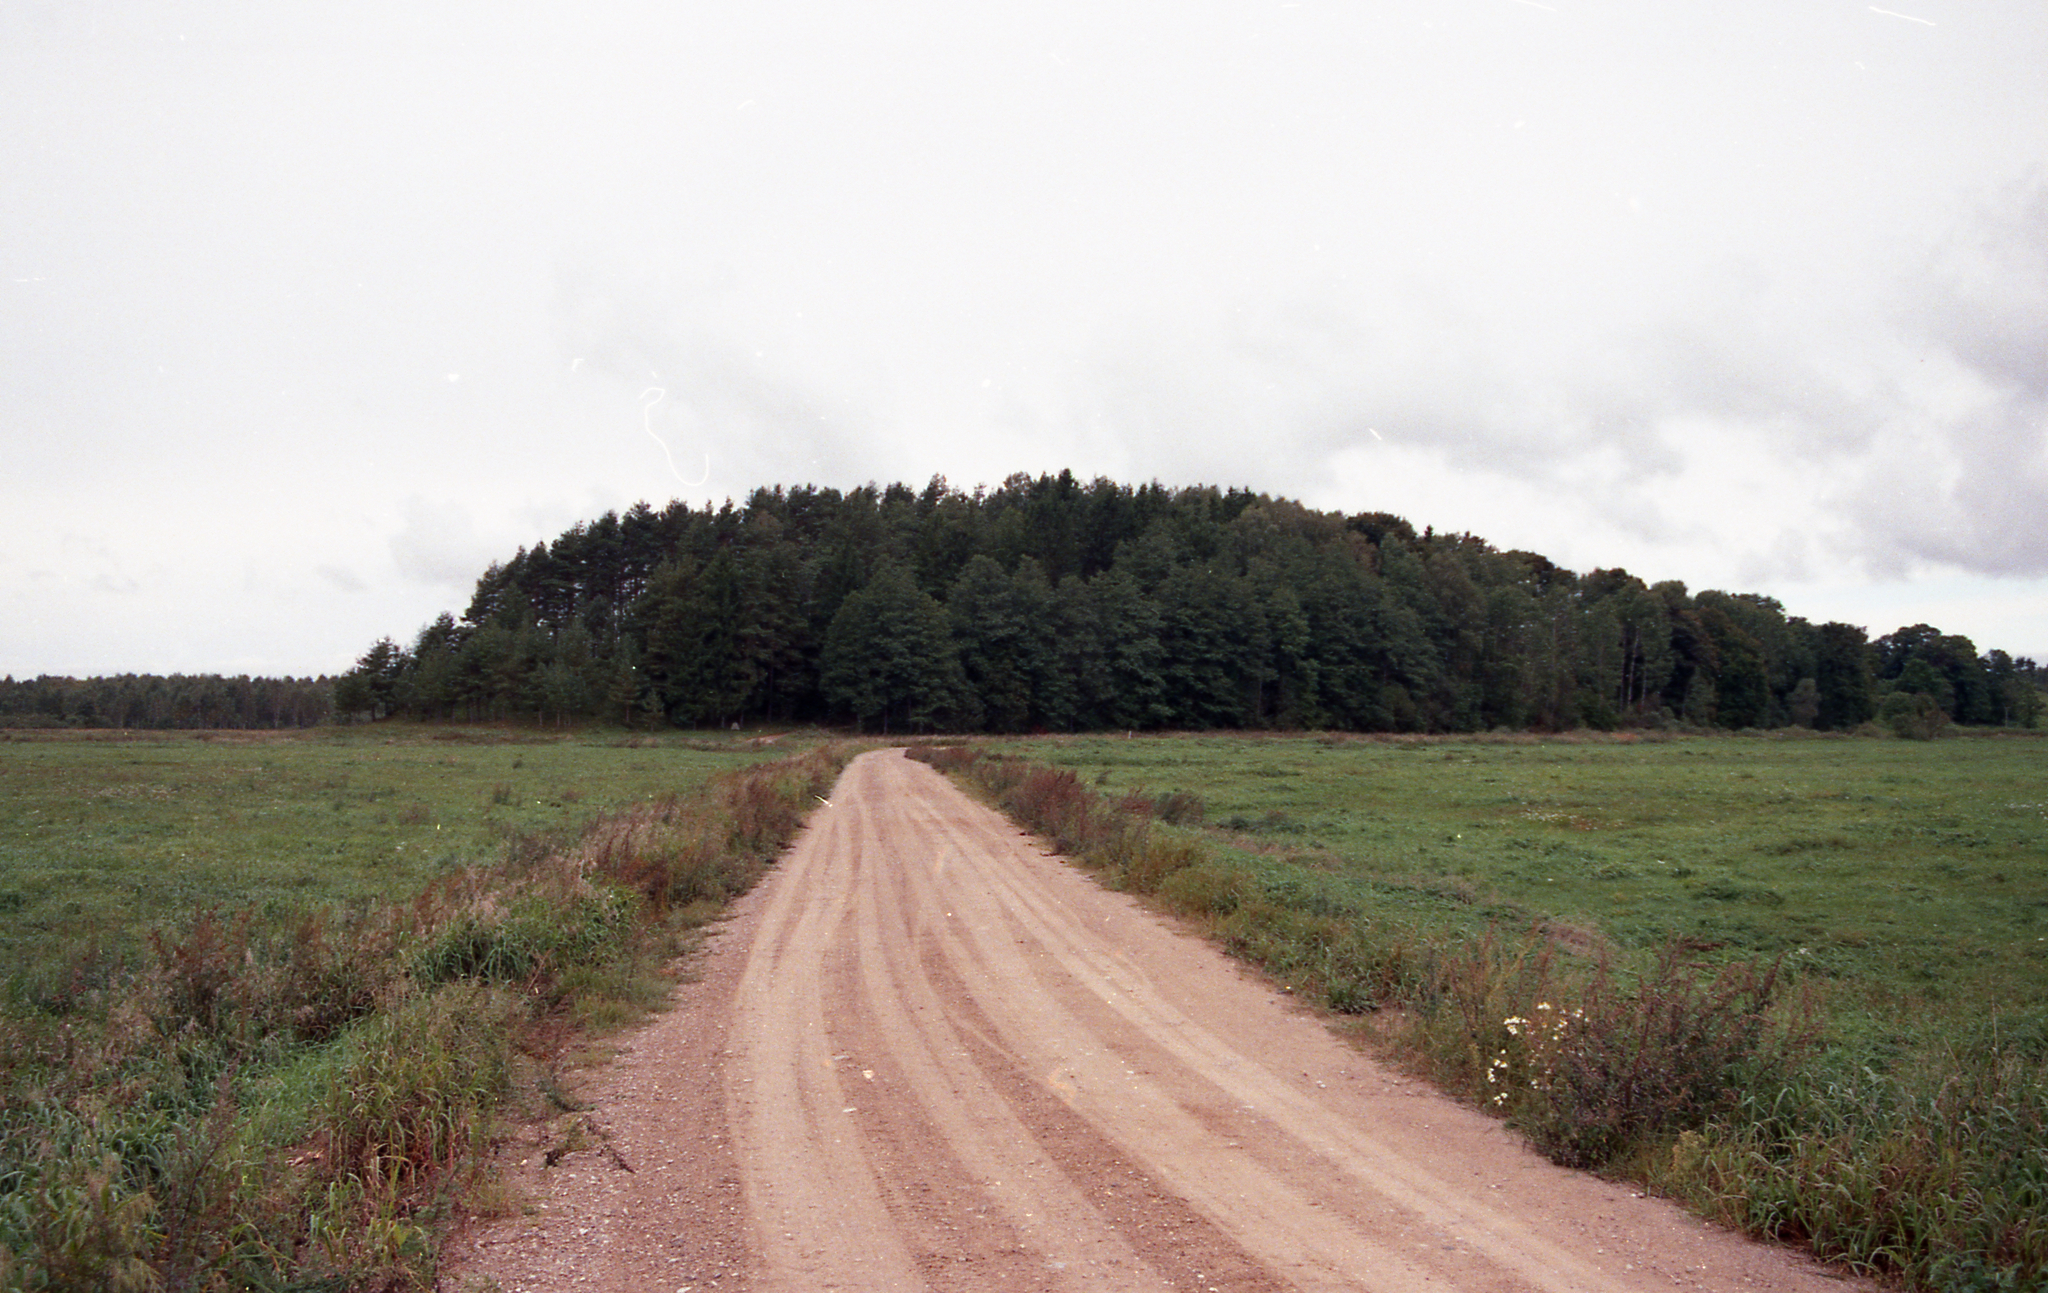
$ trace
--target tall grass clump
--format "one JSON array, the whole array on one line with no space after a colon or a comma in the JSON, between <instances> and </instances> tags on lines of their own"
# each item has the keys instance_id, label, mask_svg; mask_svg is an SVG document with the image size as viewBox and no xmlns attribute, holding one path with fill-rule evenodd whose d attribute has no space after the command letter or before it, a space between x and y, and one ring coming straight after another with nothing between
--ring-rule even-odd
<instances>
[{"instance_id":1,"label":"tall grass clump","mask_svg":"<svg viewBox=\"0 0 2048 1293\"><path fill-rule=\"evenodd\" d=\"M791 759L725 773L696 793L602 815L573 836L514 835L494 864L452 869L406 900L278 915L207 910L148 934L145 947L116 953L87 944L67 963L16 976L0 1006L0 1290L410 1289L431 1287L440 1231L479 1174L518 1073L551 1065L568 1027L597 1019L617 1024L648 1003L647 981L677 950L676 932L757 879L843 765L846 751L813 750Z\"/></svg>"},{"instance_id":2,"label":"tall grass clump","mask_svg":"<svg viewBox=\"0 0 2048 1293\"><path fill-rule=\"evenodd\" d=\"M2048 1055L2037 1030L2032 1037L1979 1039L1975 1046L1948 1040L1886 1064L1841 1047L1779 1084L1747 1091L1736 1111L1677 1143L1659 1183L1717 1218L1873 1274L1900 1276L1909 1287L1972 1292L2048 1288Z\"/></svg>"},{"instance_id":3,"label":"tall grass clump","mask_svg":"<svg viewBox=\"0 0 2048 1293\"><path fill-rule=\"evenodd\" d=\"M1344 1014L1389 1009L1375 1032L1395 1057L1512 1125L1555 1162L1635 1178L1729 1224L1798 1246L1844 1268L1894 1279L1909 1290L2048 1290L2048 1015L1982 1025L1918 1015L1862 1024L1841 983L1789 973L1789 961L1746 959L1708 941L1666 936L1635 952L1524 912L1474 923L1408 923L1401 911L1425 895L1472 902L1470 886L1459 879L1347 879L1327 857L1238 847L1257 822L1235 817L1206 833L1199 799L1093 789L1071 772L979 747L932 747L915 755L972 783L994 804L1117 887L1142 894L1196 921L1231 952L1263 968L1301 996Z\"/></svg>"}]
</instances>

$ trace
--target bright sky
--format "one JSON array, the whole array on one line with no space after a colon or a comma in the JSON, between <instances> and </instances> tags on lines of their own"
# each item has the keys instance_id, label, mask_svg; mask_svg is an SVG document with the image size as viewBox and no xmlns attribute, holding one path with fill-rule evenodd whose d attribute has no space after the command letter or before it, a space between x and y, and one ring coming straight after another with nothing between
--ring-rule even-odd
<instances>
[{"instance_id":1,"label":"bright sky","mask_svg":"<svg viewBox=\"0 0 2048 1293\"><path fill-rule=\"evenodd\" d=\"M1385 511L1589 568L1779 596L1790 613L1885 631L1920 621L2048 661L2048 7L2035 0L1737 0L1684 6L1635 0L1043 0L1029 5L761 0L710 5L14 0L0 7L0 673L327 672L465 602L486 563L633 501L741 499L760 484L995 483L1015 471L1246 486L1329 510Z\"/></svg>"}]
</instances>

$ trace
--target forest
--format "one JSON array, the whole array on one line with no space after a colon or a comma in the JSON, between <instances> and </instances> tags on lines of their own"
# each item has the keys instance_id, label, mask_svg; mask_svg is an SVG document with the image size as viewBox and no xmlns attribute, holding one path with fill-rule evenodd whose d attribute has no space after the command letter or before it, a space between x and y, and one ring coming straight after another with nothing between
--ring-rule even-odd
<instances>
[{"instance_id":1,"label":"forest","mask_svg":"<svg viewBox=\"0 0 2048 1293\"><path fill-rule=\"evenodd\" d=\"M0 728L110 728L162 730L270 729L311 727L332 719L335 679L327 677L283 678L207 675L122 675L82 678L46 675L24 681L0 677Z\"/></svg>"},{"instance_id":2,"label":"forest","mask_svg":"<svg viewBox=\"0 0 2048 1293\"><path fill-rule=\"evenodd\" d=\"M409 643L380 639L333 688L338 717L601 722L648 726L823 722L880 732L1273 729L1427 732L1639 726L1852 729L1877 720L1902 735L1929 736L1952 724L2036 726L2045 704L2039 665L1920 624L1871 640L1862 626L1808 623L1766 596L1647 582L1619 568L1573 573L1532 552L1497 549L1473 534L1439 534L1387 513L1332 514L1243 489L1081 482L1065 471L963 492L936 476L927 486L758 488L741 506L640 505L578 525L485 570L464 613L440 615Z\"/></svg>"}]
</instances>

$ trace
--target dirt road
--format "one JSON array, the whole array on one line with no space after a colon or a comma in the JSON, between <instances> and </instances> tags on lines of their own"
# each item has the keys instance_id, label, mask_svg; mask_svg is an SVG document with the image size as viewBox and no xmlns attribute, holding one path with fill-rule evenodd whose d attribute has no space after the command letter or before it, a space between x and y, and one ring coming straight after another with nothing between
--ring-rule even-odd
<instances>
[{"instance_id":1,"label":"dirt road","mask_svg":"<svg viewBox=\"0 0 2048 1293\"><path fill-rule=\"evenodd\" d=\"M1373 1064L1280 994L1121 896L1103 891L922 765L887 751L858 758L771 877L742 903L678 1004L584 1086L605 1142L546 1163L538 1145L515 1177L536 1202L530 1214L463 1236L444 1288L490 1277L504 1290L1297 1290L1621 1292L1628 1289L1850 1289L1790 1255L1716 1231L1656 1200L1543 1163L1496 1123Z\"/></svg>"}]
</instances>

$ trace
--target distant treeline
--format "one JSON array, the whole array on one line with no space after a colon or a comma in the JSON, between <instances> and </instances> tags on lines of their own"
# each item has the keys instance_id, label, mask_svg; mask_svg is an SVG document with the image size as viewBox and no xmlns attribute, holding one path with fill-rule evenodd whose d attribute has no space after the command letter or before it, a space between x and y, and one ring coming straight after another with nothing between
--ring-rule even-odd
<instances>
[{"instance_id":1,"label":"distant treeline","mask_svg":"<svg viewBox=\"0 0 2048 1293\"><path fill-rule=\"evenodd\" d=\"M2042 709L2041 669L1922 624L1870 641L1862 627L1789 618L1771 597L1645 583L1621 569L1575 574L1534 553L1497 550L1472 534L1419 533L1397 515L1325 513L1247 490L1081 482L1063 472L964 493L949 486L759 489L741 506L611 512L487 569L461 619L444 613L407 645L382 639L335 688L341 715L674 724L851 721L877 731L1288 728L1450 732L1674 722L1735 728L1792 725L1845 730L1882 716L1925 728L1945 723L2033 723Z\"/></svg>"},{"instance_id":2,"label":"distant treeline","mask_svg":"<svg viewBox=\"0 0 2048 1293\"><path fill-rule=\"evenodd\" d=\"M309 727L332 719L334 711L335 678L287 678L205 675L128 675L82 678L43 676L28 680L0 679L0 727L77 727L153 729L263 729Z\"/></svg>"}]
</instances>

